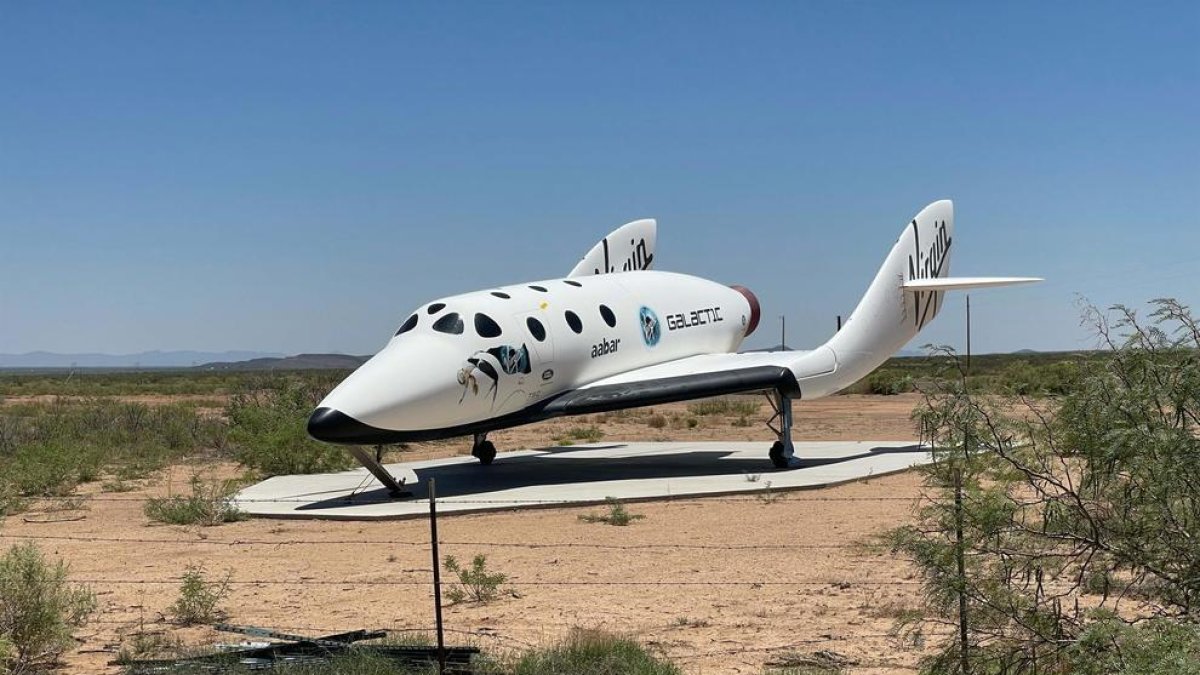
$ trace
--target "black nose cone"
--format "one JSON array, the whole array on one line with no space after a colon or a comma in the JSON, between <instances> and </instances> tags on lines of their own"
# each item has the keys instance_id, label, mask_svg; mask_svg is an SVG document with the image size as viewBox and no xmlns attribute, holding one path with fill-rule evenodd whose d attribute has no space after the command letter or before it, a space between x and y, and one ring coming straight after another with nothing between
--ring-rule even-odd
<instances>
[{"instance_id":1,"label":"black nose cone","mask_svg":"<svg viewBox=\"0 0 1200 675\"><path fill-rule=\"evenodd\" d=\"M351 444L367 444L381 442L380 437L387 434L384 430L378 429L365 424L333 408L322 407L315 410L308 420L307 429L309 435L316 440L332 443Z\"/></svg>"}]
</instances>

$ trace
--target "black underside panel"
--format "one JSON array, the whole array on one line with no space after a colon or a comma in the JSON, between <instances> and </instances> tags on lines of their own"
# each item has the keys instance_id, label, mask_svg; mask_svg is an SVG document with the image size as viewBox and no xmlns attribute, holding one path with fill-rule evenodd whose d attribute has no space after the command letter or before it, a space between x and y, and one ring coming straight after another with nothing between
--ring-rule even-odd
<instances>
[{"instance_id":1,"label":"black underside panel","mask_svg":"<svg viewBox=\"0 0 1200 675\"><path fill-rule=\"evenodd\" d=\"M551 416L587 414L636 407L661 404L721 395L771 389L781 389L788 393L798 394L798 387L791 371L786 368L773 366L760 366L751 368L672 377L595 387L567 392L546 403L545 410Z\"/></svg>"}]
</instances>

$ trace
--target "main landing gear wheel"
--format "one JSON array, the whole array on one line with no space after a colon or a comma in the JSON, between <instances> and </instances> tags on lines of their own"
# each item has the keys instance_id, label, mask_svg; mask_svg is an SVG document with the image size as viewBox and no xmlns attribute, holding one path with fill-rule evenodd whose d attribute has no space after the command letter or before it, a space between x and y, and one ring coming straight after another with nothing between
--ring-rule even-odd
<instances>
[{"instance_id":1,"label":"main landing gear wheel","mask_svg":"<svg viewBox=\"0 0 1200 675\"><path fill-rule=\"evenodd\" d=\"M481 436L477 436L473 445L471 454L479 460L482 465L491 465L497 454L494 444Z\"/></svg>"},{"instance_id":2,"label":"main landing gear wheel","mask_svg":"<svg viewBox=\"0 0 1200 675\"><path fill-rule=\"evenodd\" d=\"M785 453L784 443L777 441L773 443L769 452L769 457L776 468L783 469L789 468L789 460Z\"/></svg>"},{"instance_id":3,"label":"main landing gear wheel","mask_svg":"<svg viewBox=\"0 0 1200 675\"><path fill-rule=\"evenodd\" d=\"M792 415L791 397L778 390L767 394L768 400L772 407L774 414L767 422L767 426L776 433L778 439L772 445L769 452L769 457L774 467L778 469L785 469L798 467L799 463L794 454L794 447L791 437L792 424L793 420Z\"/></svg>"}]
</instances>

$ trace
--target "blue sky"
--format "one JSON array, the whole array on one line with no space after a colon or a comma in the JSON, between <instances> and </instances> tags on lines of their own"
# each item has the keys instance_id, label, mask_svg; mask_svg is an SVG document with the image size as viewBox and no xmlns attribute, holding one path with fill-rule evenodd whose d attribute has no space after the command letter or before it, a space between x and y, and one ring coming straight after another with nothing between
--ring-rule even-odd
<instances>
[{"instance_id":1,"label":"blue sky","mask_svg":"<svg viewBox=\"0 0 1200 675\"><path fill-rule=\"evenodd\" d=\"M1033 274L1050 279L1041 286L973 294L975 350L1075 349L1093 344L1078 321L1077 295L1103 305L1168 295L1200 303L1200 3L625 3L6 2L0 8L0 312L0 352L176 349L374 352L412 307L436 296L565 273L597 238L639 216L659 218L658 267L754 288L767 315L751 346L771 343L784 313L793 346L816 345L828 337L837 314L849 314L902 226L926 203L945 196L956 200L955 274ZM961 296L916 342L962 343Z\"/></svg>"}]
</instances>

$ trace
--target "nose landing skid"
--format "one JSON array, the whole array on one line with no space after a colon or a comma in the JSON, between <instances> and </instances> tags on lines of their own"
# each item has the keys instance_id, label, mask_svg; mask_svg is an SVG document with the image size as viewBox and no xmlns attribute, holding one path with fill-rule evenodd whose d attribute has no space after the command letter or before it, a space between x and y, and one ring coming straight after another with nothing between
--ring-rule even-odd
<instances>
[{"instance_id":1,"label":"nose landing skid","mask_svg":"<svg viewBox=\"0 0 1200 675\"><path fill-rule=\"evenodd\" d=\"M397 481L380 462L382 455L382 446L376 446L376 455L374 456L361 446L349 446L348 450L377 480L387 488L391 497L396 498L404 498L414 496L411 492L405 489L402 481Z\"/></svg>"}]
</instances>

